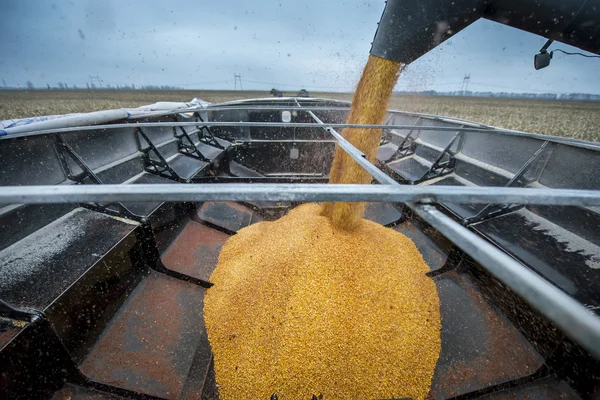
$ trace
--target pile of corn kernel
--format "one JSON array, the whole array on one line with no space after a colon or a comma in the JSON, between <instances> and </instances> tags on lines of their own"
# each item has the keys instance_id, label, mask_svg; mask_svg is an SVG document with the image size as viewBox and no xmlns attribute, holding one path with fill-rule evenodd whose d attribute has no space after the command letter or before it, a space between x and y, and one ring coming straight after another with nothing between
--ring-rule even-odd
<instances>
[{"instance_id":1,"label":"pile of corn kernel","mask_svg":"<svg viewBox=\"0 0 600 400\"><path fill-rule=\"evenodd\" d=\"M258 223L242 230L227 241L221 252L218 265L210 279L215 285L207 291L204 310L208 334L214 356L216 379L222 399L267 399L276 393L279 399L310 399L313 394L328 399L373 399L409 397L420 400L427 396L440 350L440 320L438 295L434 282L425 275L428 268L412 241L400 233L369 221L363 221L353 232L334 228L329 218L321 216L321 207L315 204L307 204L294 209L278 221Z\"/></svg>"}]
</instances>

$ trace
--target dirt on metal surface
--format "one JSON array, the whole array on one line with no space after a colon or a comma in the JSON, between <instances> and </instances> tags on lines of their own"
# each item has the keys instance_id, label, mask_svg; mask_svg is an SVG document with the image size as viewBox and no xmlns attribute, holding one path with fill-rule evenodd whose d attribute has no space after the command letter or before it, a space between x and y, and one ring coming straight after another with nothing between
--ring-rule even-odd
<instances>
[{"instance_id":1,"label":"dirt on metal surface","mask_svg":"<svg viewBox=\"0 0 600 400\"><path fill-rule=\"evenodd\" d=\"M364 219L370 220L374 222L378 223L384 226L390 226L395 224L399 222L403 215L399 210L395 208L393 204L389 203L368 203L364 211Z\"/></svg>"},{"instance_id":2,"label":"dirt on metal surface","mask_svg":"<svg viewBox=\"0 0 600 400\"><path fill-rule=\"evenodd\" d=\"M208 346L202 313L204 289L190 283L167 277L153 272L141 282L111 322L100 339L80 366L83 373L91 379L119 387L169 399L177 399L181 393L196 352L199 346Z\"/></svg>"},{"instance_id":3,"label":"dirt on metal surface","mask_svg":"<svg viewBox=\"0 0 600 400\"><path fill-rule=\"evenodd\" d=\"M26 322L20 321L4 318L0 318L0 349L10 342L20 332L29 324Z\"/></svg>"},{"instance_id":4,"label":"dirt on metal surface","mask_svg":"<svg viewBox=\"0 0 600 400\"><path fill-rule=\"evenodd\" d=\"M410 221L406 221L396 227L393 229L405 235L411 239L420 251L430 270L437 270L443 267L448 258L447 253L436 244Z\"/></svg>"},{"instance_id":5,"label":"dirt on metal surface","mask_svg":"<svg viewBox=\"0 0 600 400\"><path fill-rule=\"evenodd\" d=\"M69 384L66 385L66 386L55 393L51 400L125 400L125 397L118 396L108 393L100 392L95 390Z\"/></svg>"},{"instance_id":6,"label":"dirt on metal surface","mask_svg":"<svg viewBox=\"0 0 600 400\"><path fill-rule=\"evenodd\" d=\"M136 226L100 213L81 208L77 208L8 247L0 251L0 291L4 300L18 307L44 310L104 254L111 250L117 240L123 239L134 230Z\"/></svg>"},{"instance_id":7,"label":"dirt on metal surface","mask_svg":"<svg viewBox=\"0 0 600 400\"><path fill-rule=\"evenodd\" d=\"M436 279L440 296L442 323L442 348L432 387L432 393L443 398L462 394L533 374L542 366L544 360L533 347L507 319L496 311L475 288L473 283L466 277L455 272L448 272Z\"/></svg>"},{"instance_id":8,"label":"dirt on metal surface","mask_svg":"<svg viewBox=\"0 0 600 400\"><path fill-rule=\"evenodd\" d=\"M214 202L210 201L204 203L196 215L202 221L204 221L224 229L229 232L234 233L250 224L253 216L253 211L240 204L233 202Z\"/></svg>"},{"instance_id":9,"label":"dirt on metal surface","mask_svg":"<svg viewBox=\"0 0 600 400\"><path fill-rule=\"evenodd\" d=\"M184 274L208 281L212 272L217 264L219 254L224 243L228 239L229 235L193 221L189 221L183 230L165 252L162 257L162 261L166 267Z\"/></svg>"},{"instance_id":10,"label":"dirt on metal surface","mask_svg":"<svg viewBox=\"0 0 600 400\"><path fill-rule=\"evenodd\" d=\"M482 397L478 400L581 400L581 398L566 382L553 377L549 377L520 387L494 393ZM597 399L593 393L590 399Z\"/></svg>"}]
</instances>

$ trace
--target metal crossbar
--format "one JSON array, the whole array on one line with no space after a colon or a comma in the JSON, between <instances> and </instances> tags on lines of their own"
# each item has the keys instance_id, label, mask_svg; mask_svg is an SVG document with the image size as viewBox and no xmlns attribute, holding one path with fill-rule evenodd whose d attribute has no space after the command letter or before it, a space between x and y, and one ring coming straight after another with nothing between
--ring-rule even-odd
<instances>
[{"instance_id":1,"label":"metal crossbar","mask_svg":"<svg viewBox=\"0 0 600 400\"><path fill-rule=\"evenodd\" d=\"M181 184L172 183L168 185L154 184L23 186L0 186L0 204L35 204L70 203L96 201L150 202L219 201L244 201L347 202L389 202L426 204L449 203L481 204L496 203L511 203L527 205L581 206L600 206L600 191L587 190L501 187L445 186L426 186L391 184L375 185L345 184L293 184L289 183Z\"/></svg>"},{"instance_id":2,"label":"metal crossbar","mask_svg":"<svg viewBox=\"0 0 600 400\"><path fill-rule=\"evenodd\" d=\"M359 124L335 123L306 123L284 122L259 122L215 121L207 121L202 123L202 126L213 127L267 127L290 128L319 128L323 127L336 128L387 129L409 130L415 127L411 125ZM196 122L177 122L165 121L163 122L138 122L111 124L83 126L79 126L41 130L19 134L2 136L1 140L5 140L18 137L79 131L119 129L128 128L161 127L196 127L200 124ZM419 130L450 131L456 132L457 127L451 127L429 126L420 126ZM505 131L487 128L463 128L462 130L466 132L503 132Z\"/></svg>"},{"instance_id":3,"label":"metal crossbar","mask_svg":"<svg viewBox=\"0 0 600 400\"><path fill-rule=\"evenodd\" d=\"M318 128L322 127L335 128L379 129L387 129L410 130L414 128L414 125L358 124L336 123L306 123L284 122L260 122L216 121L207 121L202 123L202 126L213 127L268 127L291 128ZM3 136L2 140L23 136L70 132L77 131L102 130L130 128L159 127L195 127L199 125L197 122L177 122L166 121L162 122L137 122L113 124L82 126L42 130L20 134ZM460 129L465 132L487 132L520 133L512 131L505 131L500 129L486 128L474 128L466 127ZM433 131L448 131L455 132L458 127L429 126L423 124L418 130Z\"/></svg>"}]
</instances>

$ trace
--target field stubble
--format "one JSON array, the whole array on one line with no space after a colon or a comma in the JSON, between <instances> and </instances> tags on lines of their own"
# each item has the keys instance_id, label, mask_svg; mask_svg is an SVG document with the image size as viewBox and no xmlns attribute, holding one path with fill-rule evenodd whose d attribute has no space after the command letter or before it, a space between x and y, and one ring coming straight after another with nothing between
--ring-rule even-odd
<instances>
[{"instance_id":1,"label":"field stubble","mask_svg":"<svg viewBox=\"0 0 600 400\"><path fill-rule=\"evenodd\" d=\"M519 99L445 97L394 95L390 104L391 108L400 110L460 118L500 127L528 132L570 137L600 142L600 102L564 101ZM238 99L269 97L267 91L142 91L114 91L108 90L86 91L57 91L40 90L38 91L0 91L0 120L46 115L85 112L124 107L135 107L160 101L189 101L195 97L214 103ZM310 93L314 97L324 97L351 101L352 93Z\"/></svg>"}]
</instances>

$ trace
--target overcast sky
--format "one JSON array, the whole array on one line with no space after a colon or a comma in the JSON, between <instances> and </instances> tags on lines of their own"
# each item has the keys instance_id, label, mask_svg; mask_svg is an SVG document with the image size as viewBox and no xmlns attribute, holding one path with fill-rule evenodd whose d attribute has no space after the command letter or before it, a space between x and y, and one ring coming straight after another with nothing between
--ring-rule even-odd
<instances>
[{"instance_id":1,"label":"overcast sky","mask_svg":"<svg viewBox=\"0 0 600 400\"><path fill-rule=\"evenodd\" d=\"M343 1L306 0L254 1L239 0L209 1L187 0L168 1L116 0L0 0L2 31L0 35L0 85L23 86L30 79L36 87L56 86L58 82L85 87L90 75L99 75L106 85L136 84L174 85L192 89L234 89L234 73L242 74L243 89L269 89L274 86L288 91L295 89L353 91L369 52L371 42L384 5L383 0ZM555 54L550 67L536 72L533 67L533 56L545 42L543 38L492 22L480 20L410 65L399 81L396 90L458 90L465 74L472 75L469 89L478 91L549 92L582 92L600 94L600 60ZM575 49L556 42L551 48Z\"/></svg>"}]
</instances>

